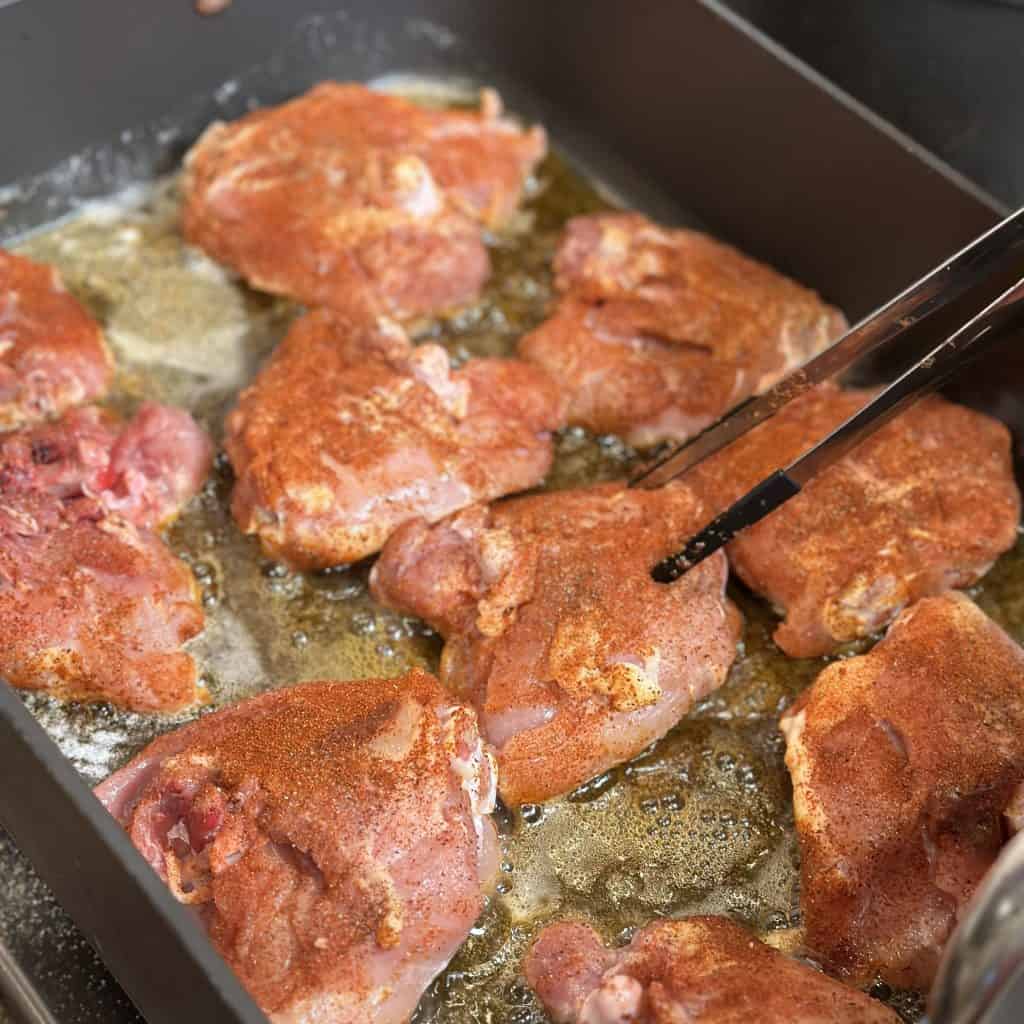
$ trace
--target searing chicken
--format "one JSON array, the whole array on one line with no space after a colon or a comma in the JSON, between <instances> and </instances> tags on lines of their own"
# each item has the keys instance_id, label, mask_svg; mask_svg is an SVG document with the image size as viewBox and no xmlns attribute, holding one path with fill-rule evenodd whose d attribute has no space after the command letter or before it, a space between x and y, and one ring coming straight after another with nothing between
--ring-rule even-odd
<instances>
[{"instance_id":1,"label":"searing chicken","mask_svg":"<svg viewBox=\"0 0 1024 1024\"><path fill-rule=\"evenodd\" d=\"M785 612L774 639L787 654L798 657L828 654L841 644L880 630L916 598L972 584L1016 541L1021 502L1012 471L1010 435L1005 426L994 419L934 396L918 402L813 480L780 509L739 536L727 547L731 566L744 582ZM861 407L871 394L825 387L793 402L775 417L699 467L687 479L717 513L774 470L780 468Z\"/></svg>"},{"instance_id":2,"label":"searing chicken","mask_svg":"<svg viewBox=\"0 0 1024 1024\"><path fill-rule=\"evenodd\" d=\"M738 402L772 385L838 337L846 327L844 317L810 291L732 249L694 231L663 229L637 214L599 214L571 219L555 257L556 287L561 296L550 318L520 342L519 354L549 371L570 394L569 420L599 433L619 434L636 446L650 445L663 440L683 440L704 428Z\"/></svg>"},{"instance_id":3,"label":"searing chicken","mask_svg":"<svg viewBox=\"0 0 1024 1024\"><path fill-rule=\"evenodd\" d=\"M482 237L482 227L501 228L516 209L527 177L546 149L543 130L522 131L503 115L497 94L485 89L478 112L432 109L358 85L325 82L292 102L250 114L233 123L211 125L188 155L183 185L185 237L261 289L363 317L384 315L403 320L447 309L474 300L490 269Z\"/></svg>"},{"instance_id":4,"label":"searing chicken","mask_svg":"<svg viewBox=\"0 0 1024 1024\"><path fill-rule=\"evenodd\" d=\"M101 397L109 387L114 365L98 325L81 305L65 289L56 269L0 249L0 431L56 417L69 407Z\"/></svg>"},{"instance_id":5,"label":"searing chicken","mask_svg":"<svg viewBox=\"0 0 1024 1024\"><path fill-rule=\"evenodd\" d=\"M148 404L126 425L93 406L70 411L62 420L5 435L0 441L0 678L22 688L47 690L61 697L92 701L103 700L138 711L172 711L197 701L196 666L181 645L200 631L204 620L192 574L150 529L172 517L201 484L211 457L210 441L184 411Z\"/></svg>"},{"instance_id":6,"label":"searing chicken","mask_svg":"<svg viewBox=\"0 0 1024 1024\"><path fill-rule=\"evenodd\" d=\"M779 953L727 918L709 916L651 923L640 931L625 949L607 949L594 929L582 923L560 922L546 928L532 947L524 964L524 974L555 1024L831 1024L898 1024L898 1015L875 1000Z\"/></svg>"},{"instance_id":7,"label":"searing chicken","mask_svg":"<svg viewBox=\"0 0 1024 1024\"><path fill-rule=\"evenodd\" d=\"M926 990L961 909L996 856L1005 835L1003 818L1024 779L1024 651L963 595L951 594L920 600L896 620L885 637L869 654L830 665L782 719L802 856L801 894L807 946L831 968L852 979L867 980L878 974L894 985Z\"/></svg>"},{"instance_id":8,"label":"searing chicken","mask_svg":"<svg viewBox=\"0 0 1024 1024\"><path fill-rule=\"evenodd\" d=\"M195 909L216 947L275 1024L400 1024L408 1019L429 982L443 969L482 909L484 892L498 868L498 839L488 815L494 806L494 774L490 755L480 740L473 712L450 701L434 678L415 670L398 679L308 683L256 697L159 738L95 791L177 898Z\"/></svg>"},{"instance_id":9,"label":"searing chicken","mask_svg":"<svg viewBox=\"0 0 1024 1024\"><path fill-rule=\"evenodd\" d=\"M0 671L0 677L23 689L46 690L66 700L105 701L137 711L175 711L198 700L195 662L180 646L202 630L203 616L192 575L157 536L122 519L105 515L87 501L63 514L50 506L42 513L27 504L0 507Z\"/></svg>"},{"instance_id":10,"label":"searing chicken","mask_svg":"<svg viewBox=\"0 0 1024 1024\"><path fill-rule=\"evenodd\" d=\"M474 506L432 527L421 519L404 525L388 542L370 577L373 595L386 605L422 617L446 636L441 670L444 683L479 710L483 734L498 749L500 792L507 804L538 801L560 794L635 754L668 731L698 699L721 685L735 656L740 617L724 595L726 563L716 554L673 585L656 584L649 569L701 520L701 507L688 491L674 487L648 493L609 485L512 500L488 507Z\"/></svg>"},{"instance_id":11,"label":"searing chicken","mask_svg":"<svg viewBox=\"0 0 1024 1024\"><path fill-rule=\"evenodd\" d=\"M0 436L0 499L12 499L15 495L36 494L64 501L86 498L94 499L105 513L116 514L140 527L155 528L174 518L182 506L197 492L208 472L213 455L210 440L185 410L149 402L142 405L132 420L124 421L93 405L72 410L59 421Z\"/></svg>"},{"instance_id":12,"label":"searing chicken","mask_svg":"<svg viewBox=\"0 0 1024 1024\"><path fill-rule=\"evenodd\" d=\"M359 322L320 310L299 320L228 418L226 444L237 478L231 509L242 530L259 536L265 552L306 570L353 562L378 551L397 526L419 516L433 522L469 504L534 486L542 480L552 461L551 431L562 423L564 404L556 386L542 371L515 360L475 359L453 373L445 350L434 343L413 348L404 332L389 320Z\"/></svg>"}]
</instances>

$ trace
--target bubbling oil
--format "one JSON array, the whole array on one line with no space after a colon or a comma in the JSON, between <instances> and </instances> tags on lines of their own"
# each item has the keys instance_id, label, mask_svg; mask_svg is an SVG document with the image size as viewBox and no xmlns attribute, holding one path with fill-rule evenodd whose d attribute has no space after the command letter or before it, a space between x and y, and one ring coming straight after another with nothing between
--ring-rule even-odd
<instances>
[{"instance_id":1,"label":"bubbling oil","mask_svg":"<svg viewBox=\"0 0 1024 1024\"><path fill-rule=\"evenodd\" d=\"M782 947L799 922L797 849L778 716L826 663L785 658L770 640L776 618L763 602L730 585L746 621L743 645L725 686L704 701L661 742L561 799L497 813L504 853L498 887L461 951L427 993L416 1016L417 1024L540 1024L545 1018L518 974L523 953L541 925L560 916L590 921L610 940L623 942L652 918L711 911L736 916ZM26 240L20 250L59 267L68 286L103 323L120 372L110 404L127 414L145 397L187 406L219 442L225 414L299 311L296 305L256 293L183 242L179 232L177 181L168 178L126 202L87 206L78 217ZM255 540L241 534L230 517L231 469L222 453L204 489L167 533L168 544L191 568L203 595L208 626L190 645L212 699L205 712L273 688L312 678L388 677L415 666L437 670L441 640L421 622L377 606L368 596L366 564L314 574L296 573L263 557ZM552 294L550 262L561 228L569 216L609 208L599 191L554 155L539 168L513 231L488 239L495 272L480 301L457 315L420 326L416 339L443 343L456 364L474 355L510 355L519 336L541 322ZM189 718L136 715L102 706L69 705L31 694L25 701L89 782L96 782L131 757L146 741ZM553 489L624 476L637 455L615 437L594 437L573 427L557 436L555 465L544 487ZM974 592L982 607L1024 641L1024 546L1018 545ZM921 1016L921 1000L912 994L878 991L909 1021Z\"/></svg>"}]
</instances>

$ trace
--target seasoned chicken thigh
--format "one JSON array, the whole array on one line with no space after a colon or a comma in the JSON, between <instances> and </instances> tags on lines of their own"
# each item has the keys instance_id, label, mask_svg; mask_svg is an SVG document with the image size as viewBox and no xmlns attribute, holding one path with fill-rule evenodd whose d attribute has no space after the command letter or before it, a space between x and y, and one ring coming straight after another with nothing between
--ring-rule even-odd
<instances>
[{"instance_id":1,"label":"seasoned chicken thigh","mask_svg":"<svg viewBox=\"0 0 1024 1024\"><path fill-rule=\"evenodd\" d=\"M8 430L57 416L69 407L101 397L106 391L113 375L113 362L98 325L81 305L66 291L56 269L0 249L0 430Z\"/></svg>"},{"instance_id":2,"label":"seasoned chicken thigh","mask_svg":"<svg viewBox=\"0 0 1024 1024\"><path fill-rule=\"evenodd\" d=\"M432 522L470 504L534 486L541 481L552 463L551 431L562 423L563 401L554 384L542 371L515 360L475 359L453 373L445 349L431 343L413 348L402 330L389 321L355 322L323 310L299 319L227 420L226 447L238 478L231 509L244 532L257 534L266 552L299 568L322 568L356 561L377 551L401 523L421 516Z\"/></svg>"},{"instance_id":3,"label":"seasoned chicken thigh","mask_svg":"<svg viewBox=\"0 0 1024 1024\"><path fill-rule=\"evenodd\" d=\"M155 528L175 517L180 509L199 489L208 472L212 458L211 441L185 410L149 402L143 404L132 419L124 422L95 405L70 410L60 421L0 436L0 500L26 494L45 495L55 500L94 499L105 513L114 513L140 527Z\"/></svg>"},{"instance_id":4,"label":"seasoned chicken thigh","mask_svg":"<svg viewBox=\"0 0 1024 1024\"><path fill-rule=\"evenodd\" d=\"M998 853L1005 834L1004 817L1024 778L1024 651L963 595L948 594L919 601L898 618L885 637L869 654L830 665L782 719L802 856L801 896L808 948L835 970L858 981L878 975L898 986L927 989L961 909Z\"/></svg>"},{"instance_id":5,"label":"seasoned chicken thigh","mask_svg":"<svg viewBox=\"0 0 1024 1024\"><path fill-rule=\"evenodd\" d=\"M774 639L786 653L799 658L833 652L841 644L878 631L917 598L974 583L1016 542L1021 502L1012 471L1010 434L1000 421L932 396L911 407L805 486L802 492L757 525L745 531L727 547L731 567L745 583L786 613ZM868 401L870 393L824 387L793 402L773 418L697 468L687 479L716 513L814 443Z\"/></svg>"},{"instance_id":6,"label":"seasoned chicken thigh","mask_svg":"<svg viewBox=\"0 0 1024 1024\"><path fill-rule=\"evenodd\" d=\"M511 500L489 507L475 506L432 527L421 519L404 525L388 542L371 575L372 592L383 604L422 617L446 636L441 671L444 683L479 710L483 734L498 749L500 795L509 804L541 800L566 792L600 772L631 757L665 733L703 696L721 685L735 656L740 616L724 596L726 564L718 554L670 586L653 582L649 569L701 520L701 507L689 492L674 487L648 493L610 485Z\"/></svg>"},{"instance_id":7,"label":"seasoned chicken thigh","mask_svg":"<svg viewBox=\"0 0 1024 1024\"><path fill-rule=\"evenodd\" d=\"M479 737L473 712L450 701L434 678L415 670L398 679L308 683L256 697L159 738L95 791L177 898L195 909L216 947L275 1024L400 1024L408 1019L429 982L443 969L483 908L484 891L499 867L496 833L488 815L494 805L494 775L490 756Z\"/></svg>"},{"instance_id":8,"label":"seasoned chicken thigh","mask_svg":"<svg viewBox=\"0 0 1024 1024\"><path fill-rule=\"evenodd\" d=\"M205 435L184 411L148 404L126 425L93 406L70 411L62 420L0 437L0 665L0 676L23 689L44 689L64 698L107 701L139 711L172 711L196 702L196 665L180 645L202 630L203 618L192 574L149 529L170 518L198 488L210 464L211 446Z\"/></svg>"},{"instance_id":9,"label":"seasoned chicken thigh","mask_svg":"<svg viewBox=\"0 0 1024 1024\"><path fill-rule=\"evenodd\" d=\"M430 109L356 84L322 83L292 102L252 113L232 123L211 125L187 156L184 183L184 229L186 238L238 272L257 288L363 317L384 315L402 320L444 310L474 300L490 269L481 235L483 227L500 228L514 212L531 169L543 157L547 143L540 127L525 132L503 117L497 94L485 89L479 112Z\"/></svg>"},{"instance_id":10,"label":"seasoned chicken thigh","mask_svg":"<svg viewBox=\"0 0 1024 1024\"><path fill-rule=\"evenodd\" d=\"M519 343L520 355L548 370L570 394L569 420L600 433L614 433L639 446L691 437L749 395L765 390L838 337L846 327L842 314L821 302L815 294L766 267L696 231L662 229L637 213L580 216L570 221L555 258L556 287L561 295L551 317Z\"/></svg>"},{"instance_id":11,"label":"seasoned chicken thigh","mask_svg":"<svg viewBox=\"0 0 1024 1024\"><path fill-rule=\"evenodd\" d=\"M898 1024L898 1015L864 994L848 988L760 942L743 927L723 917L694 917L677 921L659 920L642 929L625 949L607 949L591 926L564 921L547 927L530 950L524 965L525 976L556 1024L872 1024Z\"/></svg>"}]
</instances>

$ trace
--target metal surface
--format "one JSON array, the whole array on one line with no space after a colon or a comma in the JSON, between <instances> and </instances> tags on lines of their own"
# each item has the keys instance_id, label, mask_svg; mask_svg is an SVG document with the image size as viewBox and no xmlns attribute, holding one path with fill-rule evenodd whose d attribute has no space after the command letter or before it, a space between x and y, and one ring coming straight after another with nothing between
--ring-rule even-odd
<instances>
[{"instance_id":1,"label":"metal surface","mask_svg":"<svg viewBox=\"0 0 1024 1024\"><path fill-rule=\"evenodd\" d=\"M1023 832L1017 834L1003 850L995 866L990 870L961 919L948 945L929 999L929 1021L933 1024L984 1024L998 1007L1024 965L1024 836Z\"/></svg>"},{"instance_id":2,"label":"metal surface","mask_svg":"<svg viewBox=\"0 0 1024 1024\"><path fill-rule=\"evenodd\" d=\"M818 288L857 317L992 223L999 207L712 4L592 2L585 8L541 2L309 3L245 0L209 22L194 18L189 4L143 5L127 0L88 5L32 0L0 12L0 95L5 133L19 144L0 149L0 182L29 175L20 188L0 197L0 237L9 237L75 210L79 201L167 171L206 122L294 94L323 76L369 79L395 70L494 82L519 114L542 120L582 167L632 204L662 219L696 220ZM562 800L501 820L515 869L450 971L428 995L423 1012L437 1020L540 1021L516 983L517 958L531 926L516 910L546 900L547 913L599 914L605 930L616 934L660 913L702 909L736 913L766 931L790 923L793 872L791 824L776 814L789 803L774 724L776 711L808 682L819 665L787 662L770 649L771 616L760 603L745 601L748 654L727 686L653 750ZM208 650L239 637L221 628L244 591L261 659L218 690L223 700L293 671L318 672L335 657L324 629L360 631L344 669L363 674L388 660L380 649L429 652L430 638L401 633L409 624L365 606L357 573L315 578L279 573L244 548L223 512L228 479L220 472L193 518L172 536L176 549L189 555L208 597L220 599ZM74 285L116 324L121 341L139 340L131 292L143 277L161 285L154 314L194 308L167 284L193 268L161 234L132 254L131 279L104 265ZM32 702L32 707L88 777L118 762L158 726ZM158 966L137 942L139 920L94 902L78 910L109 962L130 985L155 970L171 982L183 967L174 954ZM214 312L244 313L248 327L240 374L279 336L287 317L235 284L206 276L204 296ZM491 300L462 324L447 324L444 339L454 353L507 343L532 315ZM625 465L624 456L569 433L560 442L561 480L592 478L599 466ZM223 411L207 377L162 377L165 399L196 402L212 423ZM199 359L238 353L224 341L235 324L219 318L187 352ZM39 860L67 878L83 865L69 840ZM303 25L282 57L252 69L305 12L330 12ZM140 868L140 859L114 846L106 866L115 878ZM13 815L30 813L20 787L8 787ZM41 747L32 756L46 775L59 758ZM76 811L52 805L51 814L69 824ZM105 945L101 932L116 922L118 943ZM87 983L74 995L83 1005L96 1002ZM105 733L103 755L83 741ZM155 346L188 340L181 337L143 338ZM974 400L997 406L984 383ZM124 221L100 227L113 242ZM500 283L522 287L522 279L498 273ZM193 989L180 984L176 996L187 1004ZM1010 396L1007 418L1024 415ZM225 536L233 556L218 562ZM185 1006L178 1019L204 1019ZM879 250L880 230L894 241Z\"/></svg>"},{"instance_id":3,"label":"metal surface","mask_svg":"<svg viewBox=\"0 0 1024 1024\"><path fill-rule=\"evenodd\" d=\"M111 967L132 999L145 1013L150 1024L179 1024L184 1019L200 1024L267 1024L226 964L213 951L193 916L173 898L163 883L137 853L123 830L99 803L10 687L0 684L0 742L7 785L0 789L0 818ZM25 976L17 978L24 1008L39 1010L41 1000L30 991Z\"/></svg>"},{"instance_id":4,"label":"metal surface","mask_svg":"<svg viewBox=\"0 0 1024 1024\"><path fill-rule=\"evenodd\" d=\"M633 477L630 484L649 489L661 486L728 445L814 387L847 371L888 347L895 348L901 335L989 278L995 278L1000 269L1024 270L1024 209L1020 209L951 257L854 327L838 341L763 394L748 401L693 438L664 454Z\"/></svg>"}]
</instances>

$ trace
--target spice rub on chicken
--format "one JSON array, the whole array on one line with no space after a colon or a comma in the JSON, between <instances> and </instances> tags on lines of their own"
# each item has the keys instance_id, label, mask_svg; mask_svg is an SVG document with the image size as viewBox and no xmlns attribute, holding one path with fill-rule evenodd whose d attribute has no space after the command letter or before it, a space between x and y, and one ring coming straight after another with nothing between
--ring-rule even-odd
<instances>
[{"instance_id":1,"label":"spice rub on chicken","mask_svg":"<svg viewBox=\"0 0 1024 1024\"><path fill-rule=\"evenodd\" d=\"M489 262L481 229L502 227L515 211L528 175L546 151L545 135L540 127L524 131L502 115L500 100L492 90L483 90L480 111L437 110L355 84L323 83L293 101L210 127L187 156L184 183L184 229L187 239L240 273L256 288L360 315L386 315L403 321L473 301L489 272Z\"/></svg>"},{"instance_id":2,"label":"spice rub on chicken","mask_svg":"<svg viewBox=\"0 0 1024 1024\"><path fill-rule=\"evenodd\" d=\"M46 690L65 698L109 702L138 711L173 711L198 700L195 664L180 646L202 629L203 616L190 570L172 554L152 530L169 519L197 491L210 465L211 445L203 432L184 411L147 403L128 424L93 406L74 409L59 421L0 436L0 666L0 676L20 688Z\"/></svg>"},{"instance_id":3,"label":"spice rub on chicken","mask_svg":"<svg viewBox=\"0 0 1024 1024\"><path fill-rule=\"evenodd\" d=\"M877 975L898 986L927 990L960 911L997 854L1005 835L1003 818L1024 777L1024 651L964 596L952 593L922 600L903 613L871 653L830 665L780 721L787 740L786 762L793 780L795 814L802 855L801 895L807 947L834 971L860 981Z\"/></svg>"},{"instance_id":4,"label":"spice rub on chicken","mask_svg":"<svg viewBox=\"0 0 1024 1024\"><path fill-rule=\"evenodd\" d=\"M415 670L400 678L303 684L256 697L161 737L98 788L96 793L177 898L195 909L215 945L274 1024L403 1024L425 989L447 963L482 910L484 892L498 868L499 850L490 814L494 806L494 775L491 757L479 737L473 712L451 701L433 677Z\"/></svg>"},{"instance_id":5,"label":"spice rub on chicken","mask_svg":"<svg viewBox=\"0 0 1024 1024\"><path fill-rule=\"evenodd\" d=\"M520 355L548 370L570 394L569 420L599 433L619 434L634 445L645 446L664 440L682 440L698 432L742 400L769 387L836 339L846 327L844 316L809 291L767 267L696 231L663 229L637 213L579 216L569 222L555 258L555 283L560 296L550 318L519 342Z\"/></svg>"},{"instance_id":6,"label":"spice rub on chicken","mask_svg":"<svg viewBox=\"0 0 1024 1024\"><path fill-rule=\"evenodd\" d=\"M898 1015L880 1003L788 957L756 939L747 929L725 917L702 916L678 920L661 920L645 926L625 949L607 949L594 929L578 922L560 922L545 928L525 959L524 974L555 1024L773 1024L898 1024Z\"/></svg>"},{"instance_id":7,"label":"spice rub on chicken","mask_svg":"<svg viewBox=\"0 0 1024 1024\"><path fill-rule=\"evenodd\" d=\"M389 320L357 321L319 310L299 319L227 420L226 447L237 477L231 509L242 530L259 535L264 551L299 568L312 569L353 562L378 551L397 526L417 516L433 522L478 500L485 501L539 484L553 460L550 432L562 424L564 403L553 381L542 371L516 360L474 359L452 372L445 349L431 343L413 348L403 331Z\"/></svg>"},{"instance_id":8,"label":"spice rub on chicken","mask_svg":"<svg viewBox=\"0 0 1024 1024\"><path fill-rule=\"evenodd\" d=\"M745 583L786 613L774 639L788 655L803 657L830 653L843 643L878 631L917 598L974 583L1016 542L1021 500L1013 478L1010 433L1000 421L932 396L915 404L807 484L799 495L734 540L727 549L731 567ZM686 478L717 513L777 468L786 464L862 406L871 393L823 387L791 403L776 416L705 463Z\"/></svg>"},{"instance_id":9,"label":"spice rub on chicken","mask_svg":"<svg viewBox=\"0 0 1024 1024\"><path fill-rule=\"evenodd\" d=\"M445 636L441 680L478 709L483 734L498 750L500 793L507 804L543 800L568 791L598 773L629 758L671 729L696 701L721 684L735 656L740 624L738 614L725 597L726 562L717 554L669 586L653 582L649 569L702 520L700 505L689 492L672 486L653 493L607 485L510 500L488 507L476 505L432 527L421 519L404 525L388 542L371 575L372 594L384 604L423 618Z\"/></svg>"},{"instance_id":10,"label":"spice rub on chicken","mask_svg":"<svg viewBox=\"0 0 1024 1024\"><path fill-rule=\"evenodd\" d=\"M98 324L64 287L56 269L0 249L0 430L9 430L58 416L69 407L101 397L109 388L114 366Z\"/></svg>"}]
</instances>

